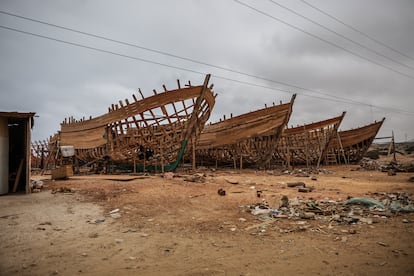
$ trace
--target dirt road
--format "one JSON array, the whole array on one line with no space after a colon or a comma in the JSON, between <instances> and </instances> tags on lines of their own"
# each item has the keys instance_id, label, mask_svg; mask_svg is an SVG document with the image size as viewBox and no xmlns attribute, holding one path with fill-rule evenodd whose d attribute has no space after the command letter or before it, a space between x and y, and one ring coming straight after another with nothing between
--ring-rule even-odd
<instances>
[{"instance_id":1,"label":"dirt road","mask_svg":"<svg viewBox=\"0 0 414 276\"><path fill-rule=\"evenodd\" d=\"M206 171L204 176L200 177L204 182L185 182L187 175L176 175L170 180L157 175L143 176L78 176L65 181L44 180L47 187L40 192L28 195L9 195L0 197L0 275L7 275L363 275L414 275L414 213L395 215L365 212L361 221L350 222L334 220L336 211L309 219L293 216L271 218L267 215L252 215L248 206L265 202L273 209L280 208L282 195L287 195L292 206L294 201L306 203L329 203L341 207L348 197L366 197L378 199L388 193L414 195L414 183L406 181L411 175L402 173L392 176L379 172L350 171L352 167L326 168L332 172L305 177L253 171L234 172L230 171ZM286 183L302 181L315 189L308 193L299 193L297 188L289 188ZM73 192L51 192L63 187L71 188ZM226 196L220 196L217 192L220 188L226 191Z\"/></svg>"}]
</instances>

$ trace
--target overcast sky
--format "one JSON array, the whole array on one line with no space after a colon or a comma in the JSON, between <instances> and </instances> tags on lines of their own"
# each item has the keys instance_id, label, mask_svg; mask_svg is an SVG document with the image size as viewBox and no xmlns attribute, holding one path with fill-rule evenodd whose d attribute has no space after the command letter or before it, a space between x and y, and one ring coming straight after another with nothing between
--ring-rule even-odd
<instances>
[{"instance_id":1,"label":"overcast sky","mask_svg":"<svg viewBox=\"0 0 414 276\"><path fill-rule=\"evenodd\" d=\"M386 117L386 121L378 136L390 136L393 130L398 141L414 140L414 1L360 0L343 1L323 0L262 0L205 0L153 0L123 1L81 0L67 1L57 0L41 1L1 0L0 11L57 25L170 54L170 56L65 30L51 26L0 13L0 111L36 112L33 140L43 140L59 130L61 120L70 116L77 118L100 115L107 112L109 105L133 96L139 87L146 96L152 95L152 88L161 91L164 83L168 89L176 89L176 79L201 85L207 72L212 74L211 82L218 97L210 121L216 121L225 114L237 115L258 109L270 104L289 101L293 92L298 94L289 125L305 124L333 117L348 111L340 128L344 130L361 126ZM123 57L13 31L4 27L31 33L131 57ZM338 19L354 28L354 30L336 21L328 15ZM165 64L171 67L145 62L139 59ZM172 55L201 62L197 63L171 56Z\"/></svg>"}]
</instances>

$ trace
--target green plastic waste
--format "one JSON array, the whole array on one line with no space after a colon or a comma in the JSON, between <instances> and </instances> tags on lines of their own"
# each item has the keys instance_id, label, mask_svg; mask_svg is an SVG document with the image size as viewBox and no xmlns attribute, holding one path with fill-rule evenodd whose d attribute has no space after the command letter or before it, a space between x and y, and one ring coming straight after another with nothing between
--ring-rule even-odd
<instances>
[{"instance_id":1,"label":"green plastic waste","mask_svg":"<svg viewBox=\"0 0 414 276\"><path fill-rule=\"evenodd\" d=\"M370 198L351 198L345 203L348 205L361 205L368 206L370 207L375 206L382 209L385 209L384 205L378 201L374 199Z\"/></svg>"}]
</instances>

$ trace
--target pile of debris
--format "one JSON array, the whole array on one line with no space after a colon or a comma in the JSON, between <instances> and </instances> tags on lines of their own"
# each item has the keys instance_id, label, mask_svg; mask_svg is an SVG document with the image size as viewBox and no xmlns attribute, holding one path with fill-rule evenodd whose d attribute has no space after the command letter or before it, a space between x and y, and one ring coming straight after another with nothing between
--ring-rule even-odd
<instances>
[{"instance_id":1,"label":"pile of debris","mask_svg":"<svg viewBox=\"0 0 414 276\"><path fill-rule=\"evenodd\" d=\"M378 198L350 198L343 202L327 199L314 201L310 200L306 200L296 197L289 200L286 195L282 196L280 203L278 208L271 208L268 203L264 201L250 205L242 206L243 211L256 216L261 215L261 220L274 219L297 219L316 220L329 223L334 222L342 224L352 224L361 223L370 224L379 222L379 219L385 219L391 216L397 215L400 213L409 213L414 212L414 201L407 193L374 193L373 196Z\"/></svg>"},{"instance_id":2,"label":"pile of debris","mask_svg":"<svg viewBox=\"0 0 414 276\"><path fill-rule=\"evenodd\" d=\"M44 186L44 182L41 180L32 180L30 184L31 191L32 193L36 193L40 192L43 188Z\"/></svg>"},{"instance_id":3,"label":"pile of debris","mask_svg":"<svg viewBox=\"0 0 414 276\"><path fill-rule=\"evenodd\" d=\"M380 161L367 158L363 158L359 163L360 167L355 170L364 171L371 171L376 170L374 171L389 172L391 171L396 172L414 172L414 162L407 162L403 163L391 161L392 162Z\"/></svg>"},{"instance_id":4,"label":"pile of debris","mask_svg":"<svg viewBox=\"0 0 414 276\"><path fill-rule=\"evenodd\" d=\"M333 172L326 169L313 167L308 167L310 168L300 168L289 170L272 170L266 171L267 174L272 175L292 175L298 177L310 177L311 175L324 174L333 174Z\"/></svg>"}]
</instances>

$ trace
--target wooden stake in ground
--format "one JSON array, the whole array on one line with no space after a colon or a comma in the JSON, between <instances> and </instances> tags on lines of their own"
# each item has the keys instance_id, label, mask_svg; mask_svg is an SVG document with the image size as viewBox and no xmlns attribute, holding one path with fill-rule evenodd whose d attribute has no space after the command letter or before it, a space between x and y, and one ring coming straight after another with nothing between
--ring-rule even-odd
<instances>
[{"instance_id":1,"label":"wooden stake in ground","mask_svg":"<svg viewBox=\"0 0 414 276\"><path fill-rule=\"evenodd\" d=\"M19 183L22 172L24 162L24 158L22 158L19 164L18 170L16 176L16 178L14 184L12 192L13 191L14 194L17 190L18 184Z\"/></svg>"}]
</instances>

